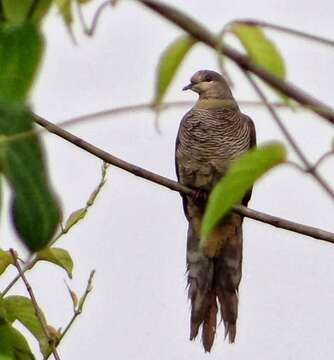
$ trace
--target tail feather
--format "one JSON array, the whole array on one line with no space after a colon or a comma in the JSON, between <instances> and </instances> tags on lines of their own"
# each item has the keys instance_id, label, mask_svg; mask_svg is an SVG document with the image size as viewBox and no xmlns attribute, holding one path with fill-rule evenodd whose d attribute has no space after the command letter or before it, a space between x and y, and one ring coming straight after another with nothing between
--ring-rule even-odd
<instances>
[{"instance_id":1,"label":"tail feather","mask_svg":"<svg viewBox=\"0 0 334 360\"><path fill-rule=\"evenodd\" d=\"M218 309L217 305L216 294L212 291L211 291L208 304L207 307L205 316L203 321L202 330L202 341L205 352L210 352L211 349L215 338L217 322L217 315Z\"/></svg>"},{"instance_id":2,"label":"tail feather","mask_svg":"<svg viewBox=\"0 0 334 360\"><path fill-rule=\"evenodd\" d=\"M228 219L228 223L224 222L221 230L228 226L227 236L222 242L222 247L214 257L209 257L203 253L199 247L199 239L192 227L190 222L188 233L187 254L188 282L189 286L189 296L191 304L190 339L193 340L198 334L200 328L202 325L202 340L203 346L206 352L210 352L215 338L217 324L218 300L220 313L225 326L225 338L228 334L230 344L234 342L236 335L236 324L238 312L238 288L241 277L242 245L242 219L239 215L233 214Z\"/></svg>"}]
</instances>

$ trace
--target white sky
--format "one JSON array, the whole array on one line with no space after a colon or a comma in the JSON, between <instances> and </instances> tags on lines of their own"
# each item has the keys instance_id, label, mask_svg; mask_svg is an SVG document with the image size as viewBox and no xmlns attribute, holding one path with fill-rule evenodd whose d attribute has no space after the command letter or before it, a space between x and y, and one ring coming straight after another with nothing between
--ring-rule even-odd
<instances>
[{"instance_id":1,"label":"white sky","mask_svg":"<svg viewBox=\"0 0 334 360\"><path fill-rule=\"evenodd\" d=\"M91 268L97 269L94 289L80 318L60 348L62 360L101 358L160 360L202 359L204 354L199 342L188 342L189 306L186 297L185 255L186 223L178 194L111 167L107 183L100 198L85 220L57 245L70 250L75 262L74 280L69 283L78 292L83 291ZM237 341L233 346L223 342L223 327L219 328L216 343L210 356L214 359L328 359L334 351L333 312L334 286L334 248L330 245L252 221L245 220L243 277L240 289L240 306ZM78 36L79 46L73 46L59 17L54 14L49 17L45 27L48 45L42 71L33 93L32 103L36 112L52 121L57 122L74 116L117 106L150 101L153 97L154 71L160 53L181 31L132 1L120 1L119 6L104 13L94 39ZM174 178L174 144L177 128L186 108L166 111L161 118L162 136L154 130L152 113L147 112L133 113L76 126L70 130L115 155L163 175ZM256 18L292 27L326 37L333 37L334 1L259 1L192 1L170 0L174 4L199 20L212 30L219 31L226 22L236 18ZM256 186L250 206L259 210L333 231L333 204L313 180L284 167L274 171ZM53 135L44 136L52 181L62 202L65 216L82 206L98 182L101 162ZM333 106L334 49L269 32L286 58L289 79ZM51 325L61 328L71 316L71 303L64 284L65 272L48 264L42 264L28 275ZM329 148L334 131L325 121L304 112L283 111L281 115L312 161ZM212 51L199 44L186 60L168 96L169 100L195 100L195 95L180 91L196 70L206 68L216 69L216 60ZM282 138L266 111L244 106L243 110L255 120L259 142ZM238 99L257 99L243 78L232 64L230 68L237 85L233 92ZM2 248L18 245L3 219ZM333 185L334 160L329 160L320 170ZM15 273L12 269L0 281L1 289ZM100 0L86 10L89 19ZM24 289L16 286L14 294Z\"/></svg>"}]
</instances>

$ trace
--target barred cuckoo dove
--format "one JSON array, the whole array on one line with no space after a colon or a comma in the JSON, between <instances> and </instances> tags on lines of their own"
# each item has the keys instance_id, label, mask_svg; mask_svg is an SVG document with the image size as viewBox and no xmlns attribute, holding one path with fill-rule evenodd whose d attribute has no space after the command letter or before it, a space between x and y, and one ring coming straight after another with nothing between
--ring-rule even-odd
<instances>
[{"instance_id":1,"label":"barred cuckoo dove","mask_svg":"<svg viewBox=\"0 0 334 360\"><path fill-rule=\"evenodd\" d=\"M192 340L197 337L200 327L202 332L202 341L205 351L209 352L213 344L216 332L218 305L225 328L225 337L229 336L229 342L234 342L236 334L236 324L238 309L238 289L241 277L242 257L242 225L243 219L241 215L233 213L226 216L209 235L214 244L218 244L214 250L207 252L201 249L199 245L201 220L206 206L207 195L226 172L231 162L245 152L256 145L255 127L251 119L240 111L227 83L221 75L216 72L208 70L200 70L193 75L189 84L182 90L191 90L199 94L199 98L191 110L182 119L177 137L175 158L177 178L182 184L198 190L195 197L182 196L185 215L189 223L187 241L187 264L189 295L191 303L190 338ZM250 191L241 202L246 206L250 198Z\"/></svg>"}]
</instances>

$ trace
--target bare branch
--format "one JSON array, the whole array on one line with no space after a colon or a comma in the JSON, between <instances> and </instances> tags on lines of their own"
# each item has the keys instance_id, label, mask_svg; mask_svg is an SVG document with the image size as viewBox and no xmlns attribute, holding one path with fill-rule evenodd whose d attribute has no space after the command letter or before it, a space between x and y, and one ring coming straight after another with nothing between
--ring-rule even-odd
<instances>
[{"instance_id":1,"label":"bare branch","mask_svg":"<svg viewBox=\"0 0 334 360\"><path fill-rule=\"evenodd\" d=\"M247 78L256 92L267 108L272 117L284 135L291 146L305 166L305 172L311 175L327 193L334 201L334 193L330 186L326 182L308 160L301 149L291 135L281 120L274 108L269 102L266 97L264 93L257 84L255 80L251 76L248 72L243 70L244 73Z\"/></svg>"},{"instance_id":2,"label":"bare branch","mask_svg":"<svg viewBox=\"0 0 334 360\"><path fill-rule=\"evenodd\" d=\"M220 41L220 37L210 32L202 25L188 16L168 5L152 0L136 0L138 2L154 11L178 26L198 40L206 44L213 49L219 49L226 56L239 65L243 69L248 71L256 75L263 80L289 97L326 119L332 124L334 124L334 110L329 106L305 92L301 89L290 83L282 80L266 71L261 67L253 63L247 56L243 55L229 46L221 44L218 48Z\"/></svg>"},{"instance_id":3,"label":"bare branch","mask_svg":"<svg viewBox=\"0 0 334 360\"><path fill-rule=\"evenodd\" d=\"M329 158L330 157L334 155L334 150L330 150L330 151L324 153L316 162L312 167L311 169L314 170L316 170L321 164L323 162Z\"/></svg>"},{"instance_id":4,"label":"bare branch","mask_svg":"<svg viewBox=\"0 0 334 360\"><path fill-rule=\"evenodd\" d=\"M313 41L316 42L333 47L334 47L334 42L333 40L318 36L308 33L287 27L270 23L265 21L250 19L237 19L231 22L230 21L230 25L235 24L243 24L251 26L258 26L268 28L288 34L303 38L307 40Z\"/></svg>"},{"instance_id":5,"label":"bare branch","mask_svg":"<svg viewBox=\"0 0 334 360\"><path fill-rule=\"evenodd\" d=\"M185 186L179 183L167 178L132 164L116 157L61 128L46 120L36 115L35 116L35 122L44 127L49 131L97 157L110 164L120 168L142 178L163 186L175 191L190 195L194 195L196 191ZM295 223L288 220L269 215L247 208L241 205L237 205L233 209L243 215L250 218L292 231L326 241L334 243L334 234L323 230L314 228L309 226Z\"/></svg>"},{"instance_id":6,"label":"bare branch","mask_svg":"<svg viewBox=\"0 0 334 360\"><path fill-rule=\"evenodd\" d=\"M13 258L14 264L17 269L19 274L23 281L30 296L32 304L34 308L37 317L41 325L44 334L48 340L49 345L56 360L60 360L60 357L56 349L55 343L54 340L50 334L46 323L39 307L31 286L28 281L23 272L18 261L16 253L13 249L10 249L11 254Z\"/></svg>"},{"instance_id":7,"label":"bare branch","mask_svg":"<svg viewBox=\"0 0 334 360\"><path fill-rule=\"evenodd\" d=\"M91 26L87 26L86 22L85 21L79 0L76 0L75 2L77 6L78 16L79 14L79 19L82 25L85 34L89 36L93 36L97 27L98 21L104 10L107 6L114 6L115 2L111 0L106 1L101 4L97 9L93 17L92 21Z\"/></svg>"}]
</instances>

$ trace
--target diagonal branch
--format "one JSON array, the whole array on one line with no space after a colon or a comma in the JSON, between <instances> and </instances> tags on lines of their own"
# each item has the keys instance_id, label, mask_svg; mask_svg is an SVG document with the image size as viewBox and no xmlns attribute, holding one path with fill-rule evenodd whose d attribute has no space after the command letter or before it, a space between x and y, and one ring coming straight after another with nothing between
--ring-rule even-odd
<instances>
[{"instance_id":1,"label":"diagonal branch","mask_svg":"<svg viewBox=\"0 0 334 360\"><path fill-rule=\"evenodd\" d=\"M318 36L298 30L283 26L264 21L260 20L250 19L236 19L229 23L232 24L242 24L250 26L258 26L268 28L274 30L291 35L299 37L325 45L329 46L334 47L334 40Z\"/></svg>"},{"instance_id":2,"label":"diagonal branch","mask_svg":"<svg viewBox=\"0 0 334 360\"><path fill-rule=\"evenodd\" d=\"M152 0L136 0L138 2L154 11L178 26L198 40L204 43L215 50L218 50L237 64L243 69L248 71L254 74L289 97L326 119L332 124L334 124L334 110L329 106L305 92L301 89L290 83L282 80L264 70L263 68L253 63L247 56L243 55L229 46L220 44L220 38L208 30L201 24L178 10L168 5Z\"/></svg>"},{"instance_id":3,"label":"diagonal branch","mask_svg":"<svg viewBox=\"0 0 334 360\"><path fill-rule=\"evenodd\" d=\"M42 118L36 115L35 116L35 122L45 128L50 132L66 140L97 157L110 164L120 168L142 178L163 186L175 191L190 195L194 195L195 191L177 182L137 166L118 158L103 150L91 144L69 132ZM245 207L241 205L234 206L234 210L240 214L258 221L267 223L271 225L302 234L321 240L334 243L334 234L314 227L297 223L281 218L259 212Z\"/></svg>"},{"instance_id":4,"label":"diagonal branch","mask_svg":"<svg viewBox=\"0 0 334 360\"><path fill-rule=\"evenodd\" d=\"M25 276L23 271L19 264L16 253L13 249L10 249L10 252L13 258L13 260L14 264L17 269L19 274L23 281L30 296L32 304L35 310L36 315L41 325L43 332L45 336L48 340L49 345L56 360L60 360L60 357L58 353L55 345L54 340L50 334L46 323L39 307L36 299L32 289L26 277Z\"/></svg>"},{"instance_id":5,"label":"diagonal branch","mask_svg":"<svg viewBox=\"0 0 334 360\"><path fill-rule=\"evenodd\" d=\"M297 155L303 163L305 167L305 172L313 176L313 177L334 201L334 192L324 179L320 175L317 170L309 161L304 154L302 150L295 141L290 133L281 120L274 108L270 103L264 93L253 78L247 71L243 71L243 72L258 95L261 100L267 108L272 117Z\"/></svg>"},{"instance_id":6,"label":"diagonal branch","mask_svg":"<svg viewBox=\"0 0 334 360\"><path fill-rule=\"evenodd\" d=\"M308 40L314 41L321 44L330 46L334 46L334 40L328 39L302 31L290 28L286 26L279 25L273 24L269 22L261 20L247 19L236 19L231 22L231 24L243 24L251 26L259 26L278 31L291 35L297 36L305 39Z\"/></svg>"}]
</instances>

